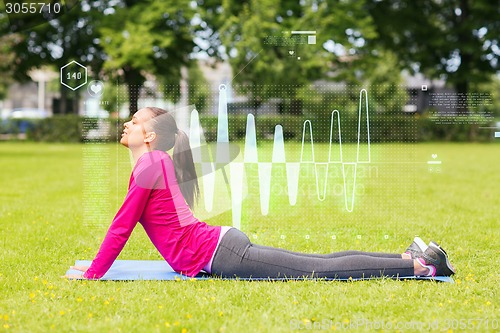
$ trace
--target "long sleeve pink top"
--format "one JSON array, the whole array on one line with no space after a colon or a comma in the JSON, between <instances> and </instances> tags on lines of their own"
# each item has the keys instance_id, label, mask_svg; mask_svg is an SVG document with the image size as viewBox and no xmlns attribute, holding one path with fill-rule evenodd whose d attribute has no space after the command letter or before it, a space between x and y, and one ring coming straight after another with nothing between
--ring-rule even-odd
<instances>
[{"instance_id":1,"label":"long sleeve pink top","mask_svg":"<svg viewBox=\"0 0 500 333\"><path fill-rule=\"evenodd\" d=\"M88 270L82 275L88 279L100 279L108 270L123 248L137 223L141 223L148 236L163 257L176 272L192 277L199 273L204 266L209 263L216 248L221 230L221 226L211 226L195 218L185 201L178 184L172 159L166 152L156 150L144 154L139 158L133 170L130 178L128 192L122 205L111 224L96 256Z\"/></svg>"}]
</instances>

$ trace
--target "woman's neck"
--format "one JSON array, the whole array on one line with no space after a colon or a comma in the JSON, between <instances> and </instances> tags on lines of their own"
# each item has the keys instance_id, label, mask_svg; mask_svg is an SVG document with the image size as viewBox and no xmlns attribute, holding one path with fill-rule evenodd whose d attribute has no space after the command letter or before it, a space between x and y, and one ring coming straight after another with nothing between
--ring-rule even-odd
<instances>
[{"instance_id":1,"label":"woman's neck","mask_svg":"<svg viewBox=\"0 0 500 333\"><path fill-rule=\"evenodd\" d=\"M133 155L134 165L135 165L140 157L144 154L149 152L152 150L147 147L139 147L132 150L131 148L132 157Z\"/></svg>"}]
</instances>

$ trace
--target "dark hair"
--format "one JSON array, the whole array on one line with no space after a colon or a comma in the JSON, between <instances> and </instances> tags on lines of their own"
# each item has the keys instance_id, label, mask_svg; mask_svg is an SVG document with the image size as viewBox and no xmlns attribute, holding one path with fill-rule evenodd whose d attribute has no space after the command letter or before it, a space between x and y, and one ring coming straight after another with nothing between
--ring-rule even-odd
<instances>
[{"instance_id":1,"label":"dark hair","mask_svg":"<svg viewBox=\"0 0 500 333\"><path fill-rule=\"evenodd\" d=\"M173 155L173 161L178 184L186 202L191 209L194 209L194 205L199 196L199 187L191 149L188 136L186 133L178 128L175 120L171 113L163 109L155 107L146 107L152 114L151 126L156 134L157 142L154 149L158 150L167 151L174 148Z\"/></svg>"}]
</instances>

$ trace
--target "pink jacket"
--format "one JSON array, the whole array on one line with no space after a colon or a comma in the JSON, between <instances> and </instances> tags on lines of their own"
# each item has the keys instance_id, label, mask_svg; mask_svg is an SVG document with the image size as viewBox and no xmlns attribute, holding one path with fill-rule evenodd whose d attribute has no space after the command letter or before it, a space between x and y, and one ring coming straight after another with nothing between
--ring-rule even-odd
<instances>
[{"instance_id":1,"label":"pink jacket","mask_svg":"<svg viewBox=\"0 0 500 333\"><path fill-rule=\"evenodd\" d=\"M88 279L99 279L106 273L123 248L136 224L140 222L152 242L163 257L176 272L192 277L199 273L204 266L209 262L215 250L221 230L221 226L211 226L195 218L185 201L178 184L172 159L166 152L155 150L142 155L137 162L130 177L128 192L122 205L115 217L96 256L91 265L83 276Z\"/></svg>"}]
</instances>

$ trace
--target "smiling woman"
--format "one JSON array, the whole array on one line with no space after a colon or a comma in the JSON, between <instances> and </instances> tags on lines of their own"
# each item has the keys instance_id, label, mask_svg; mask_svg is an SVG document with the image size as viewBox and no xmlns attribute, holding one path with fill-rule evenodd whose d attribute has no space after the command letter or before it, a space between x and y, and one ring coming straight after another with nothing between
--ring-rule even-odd
<instances>
[{"instance_id":1,"label":"smiling woman","mask_svg":"<svg viewBox=\"0 0 500 333\"><path fill-rule=\"evenodd\" d=\"M325 254L307 254L253 244L244 233L235 228L208 225L198 220L192 213L199 191L189 139L183 131L178 129L173 116L164 110L152 106L140 110L125 124L120 143L130 149L135 163L124 202L114 219L98 252L90 267L72 267L85 273L67 278L101 279L108 270L123 248L136 224L140 222L155 247L176 272L192 277L203 270L217 276L247 278L363 278L389 276L449 276L455 273L445 251L434 241L427 245L417 237L404 254L348 251ZM173 159L166 151L173 149Z\"/></svg>"}]
</instances>

